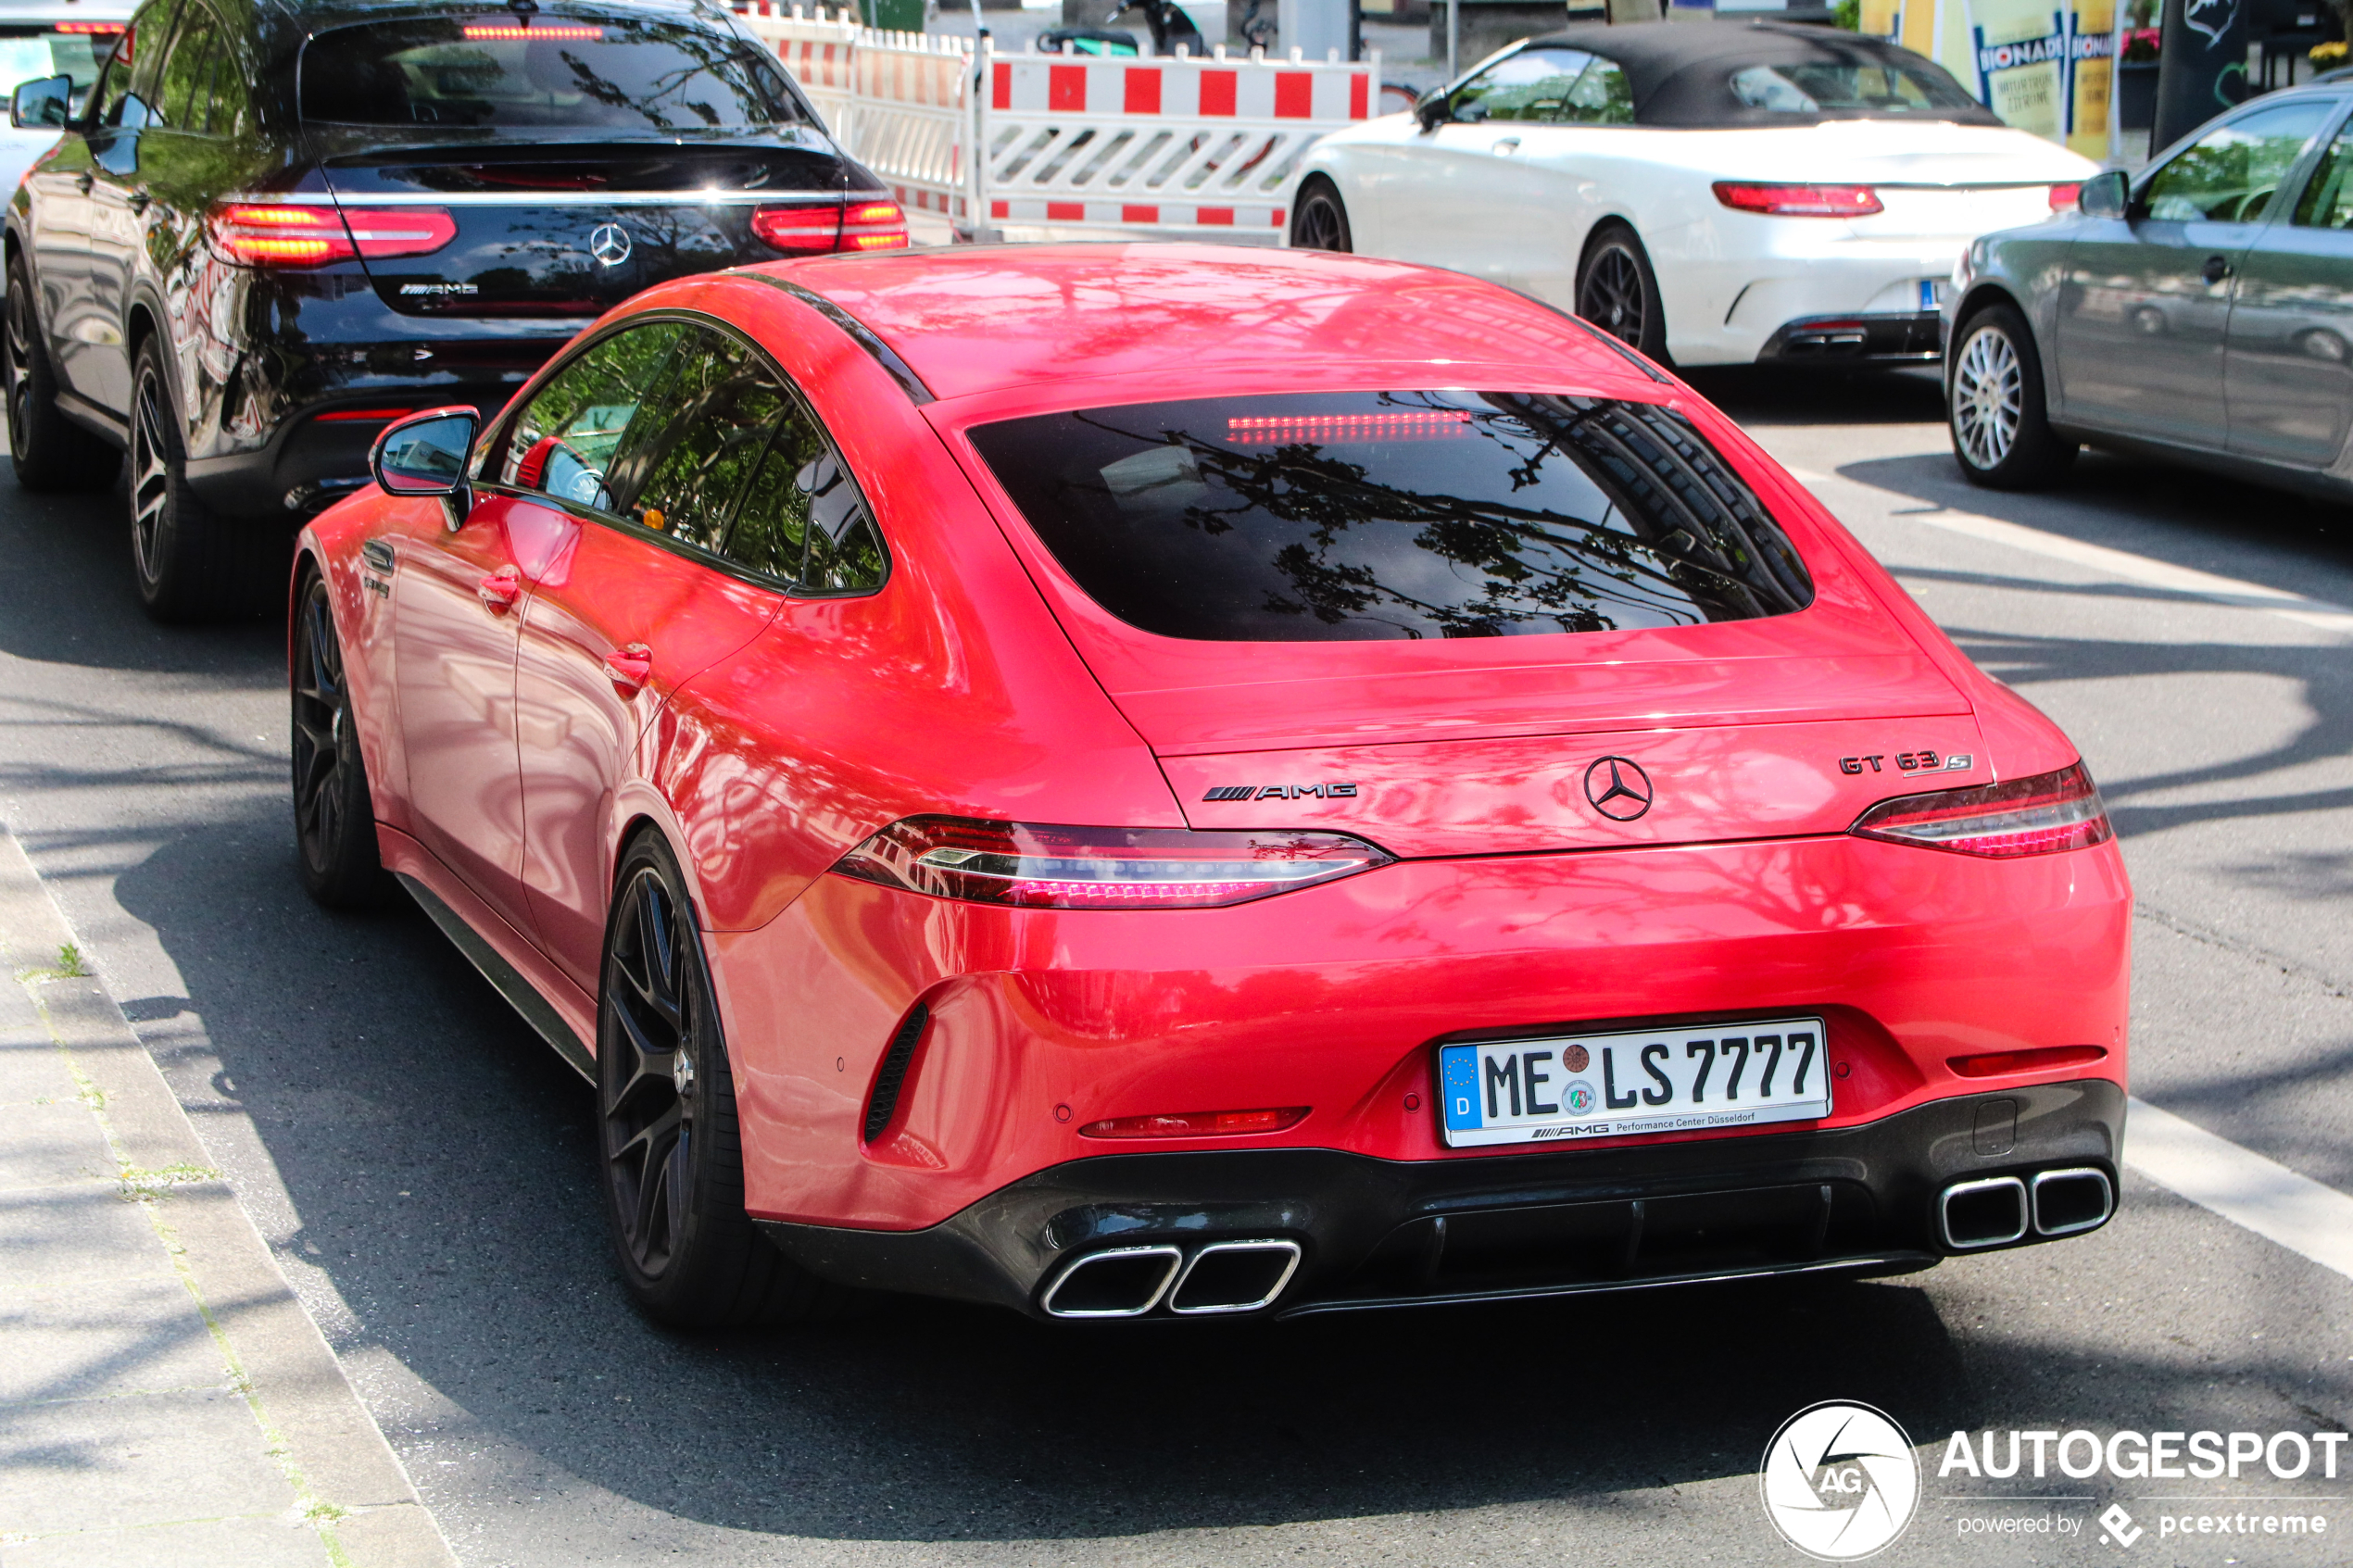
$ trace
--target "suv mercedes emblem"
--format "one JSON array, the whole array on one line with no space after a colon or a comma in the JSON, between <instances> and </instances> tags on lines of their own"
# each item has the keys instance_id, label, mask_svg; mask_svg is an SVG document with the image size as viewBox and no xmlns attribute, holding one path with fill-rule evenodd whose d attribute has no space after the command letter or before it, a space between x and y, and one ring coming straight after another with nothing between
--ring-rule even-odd
<instances>
[{"instance_id":1,"label":"suv mercedes emblem","mask_svg":"<svg viewBox=\"0 0 2353 1568\"><path fill-rule=\"evenodd\" d=\"M628 231L620 224L609 222L597 227L589 235L589 249L595 259L603 267L615 267L627 260L632 252L633 243Z\"/></svg>"},{"instance_id":2,"label":"suv mercedes emblem","mask_svg":"<svg viewBox=\"0 0 2353 1568\"><path fill-rule=\"evenodd\" d=\"M1586 772L1584 785L1589 801L1603 816L1620 822L1632 821L1647 812L1654 799L1654 788L1645 771L1631 759L1609 755L1593 762Z\"/></svg>"}]
</instances>

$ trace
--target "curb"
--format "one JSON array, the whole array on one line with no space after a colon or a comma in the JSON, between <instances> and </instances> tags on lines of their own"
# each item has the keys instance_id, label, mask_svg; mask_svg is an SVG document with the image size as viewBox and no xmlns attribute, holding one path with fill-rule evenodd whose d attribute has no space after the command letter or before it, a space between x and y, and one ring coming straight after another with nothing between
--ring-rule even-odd
<instances>
[{"instance_id":1,"label":"curb","mask_svg":"<svg viewBox=\"0 0 2353 1568\"><path fill-rule=\"evenodd\" d=\"M0 960L19 981L114 1160L112 1173L83 1166L79 1192L104 1181L145 1210L158 1245L208 1329L227 1385L252 1413L257 1446L294 1492L290 1522L314 1528L327 1562L354 1568L455 1568L458 1562L402 1468L203 1145L193 1124L115 1001L94 976L60 972L60 955L76 951L75 935L14 836L0 826ZM118 1528L116 1520L91 1519L60 1532L15 1533L0 1519L0 1548L12 1562L60 1548L75 1562L74 1537L105 1553L94 1534ZM137 1482L167 1488L185 1518L220 1519L233 1511L214 1506L195 1479L161 1474ZM172 1316L186 1320L186 1302L178 1302Z\"/></svg>"}]
</instances>

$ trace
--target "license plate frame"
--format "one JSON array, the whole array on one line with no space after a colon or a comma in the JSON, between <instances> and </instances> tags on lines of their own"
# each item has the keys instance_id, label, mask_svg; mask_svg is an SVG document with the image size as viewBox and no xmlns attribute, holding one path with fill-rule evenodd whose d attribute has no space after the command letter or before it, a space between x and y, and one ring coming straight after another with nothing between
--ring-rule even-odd
<instances>
[{"instance_id":1,"label":"license plate frame","mask_svg":"<svg viewBox=\"0 0 2353 1568\"><path fill-rule=\"evenodd\" d=\"M1571 1142L1665 1133L1720 1131L1829 1117L1833 1103L1826 1027L1820 1016L1780 1015L1709 1023L1525 1036L1441 1045L1438 1053L1440 1133L1447 1148Z\"/></svg>"}]
</instances>

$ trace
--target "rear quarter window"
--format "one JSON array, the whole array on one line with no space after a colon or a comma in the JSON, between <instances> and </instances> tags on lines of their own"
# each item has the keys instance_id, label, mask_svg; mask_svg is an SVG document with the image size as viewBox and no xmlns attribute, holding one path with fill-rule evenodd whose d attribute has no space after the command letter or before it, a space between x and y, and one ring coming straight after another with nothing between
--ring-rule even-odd
<instances>
[{"instance_id":1,"label":"rear quarter window","mask_svg":"<svg viewBox=\"0 0 2353 1568\"><path fill-rule=\"evenodd\" d=\"M1189 639L1297 642L1571 633L1752 619L1797 611L1812 602L1812 581L1793 545L1747 483L1683 416L1658 406L1605 399L1513 393L1398 392L1193 400L1058 413L975 427L969 437L1049 551L1087 594L1110 613L1149 633Z\"/></svg>"}]
</instances>

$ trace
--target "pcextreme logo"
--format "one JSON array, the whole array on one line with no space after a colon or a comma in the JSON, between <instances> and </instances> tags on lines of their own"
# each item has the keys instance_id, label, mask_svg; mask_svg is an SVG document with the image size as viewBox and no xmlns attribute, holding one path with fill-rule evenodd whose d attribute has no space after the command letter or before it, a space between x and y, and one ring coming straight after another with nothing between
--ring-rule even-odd
<instances>
[{"instance_id":1,"label":"pcextreme logo","mask_svg":"<svg viewBox=\"0 0 2353 1568\"><path fill-rule=\"evenodd\" d=\"M1760 1493L1768 1520L1790 1545L1819 1561L1846 1562L1872 1556L1896 1540L1910 1524L1920 1496L1920 1473L1909 1438L1891 1417L1870 1405L1827 1400L1800 1411L1782 1425L1768 1446L1760 1471Z\"/></svg>"}]
</instances>

